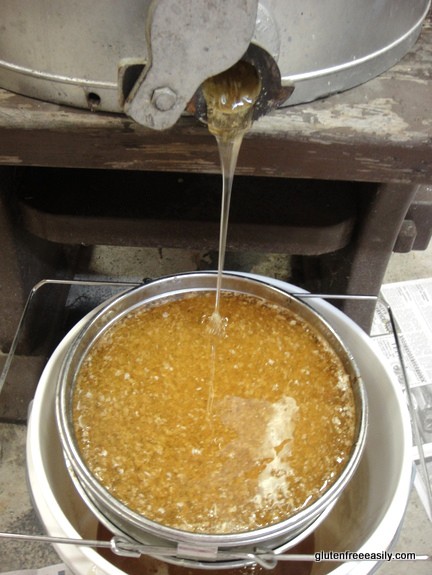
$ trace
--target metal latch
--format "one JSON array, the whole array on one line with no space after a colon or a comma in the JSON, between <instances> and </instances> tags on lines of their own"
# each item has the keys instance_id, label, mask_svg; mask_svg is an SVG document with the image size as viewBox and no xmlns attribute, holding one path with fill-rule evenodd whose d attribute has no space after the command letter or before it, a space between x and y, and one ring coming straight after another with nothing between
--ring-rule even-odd
<instances>
[{"instance_id":1,"label":"metal latch","mask_svg":"<svg viewBox=\"0 0 432 575\"><path fill-rule=\"evenodd\" d=\"M150 60L142 72L125 101L124 108L126 113L138 123L159 130L167 129L175 124L196 91L205 79L226 70L240 59L246 51L253 36L257 16L258 0L214 0L210 1L196 0L158 0L153 2L149 11L147 26L147 40L149 47Z\"/></svg>"}]
</instances>

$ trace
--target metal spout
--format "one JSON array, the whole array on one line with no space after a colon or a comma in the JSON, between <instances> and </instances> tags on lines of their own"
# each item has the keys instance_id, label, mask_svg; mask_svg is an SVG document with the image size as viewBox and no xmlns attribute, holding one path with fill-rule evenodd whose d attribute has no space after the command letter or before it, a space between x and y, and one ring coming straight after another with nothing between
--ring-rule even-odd
<instances>
[{"instance_id":1,"label":"metal spout","mask_svg":"<svg viewBox=\"0 0 432 575\"><path fill-rule=\"evenodd\" d=\"M255 103L252 118L254 121L274 110L286 102L294 90L294 84L282 85L280 71L273 57L267 51L252 43L240 61L246 62L253 66L257 73L261 86L261 90ZM201 85L187 105L186 111L194 116L203 123L207 123L207 105L203 90L203 85Z\"/></svg>"}]
</instances>

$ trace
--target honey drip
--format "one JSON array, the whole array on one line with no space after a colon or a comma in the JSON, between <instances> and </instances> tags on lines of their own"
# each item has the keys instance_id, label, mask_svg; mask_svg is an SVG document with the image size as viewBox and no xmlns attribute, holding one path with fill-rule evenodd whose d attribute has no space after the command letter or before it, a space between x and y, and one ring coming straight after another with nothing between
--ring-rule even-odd
<instances>
[{"instance_id":1,"label":"honey drip","mask_svg":"<svg viewBox=\"0 0 432 575\"><path fill-rule=\"evenodd\" d=\"M220 158L223 184L222 189L222 197L219 244L218 269L215 308L209 322L211 332L217 335L223 334L225 322L220 313L220 294L225 257L227 233L232 185L239 152L244 135L252 125L254 107L261 90L261 83L256 70L252 65L244 61L240 61L228 70L205 81L203 85L203 93L207 106L207 113L208 129L216 138Z\"/></svg>"},{"instance_id":2,"label":"honey drip","mask_svg":"<svg viewBox=\"0 0 432 575\"><path fill-rule=\"evenodd\" d=\"M208 319L208 326L211 333L216 336L223 336L228 319L221 316L220 309L220 298L222 286L222 275L224 266L231 194L234 175L239 152L244 135L251 126L253 119L253 110L261 89L261 83L254 67L247 62L241 61L226 71L210 78L203 85L203 93L207 106L207 113L208 129L216 138L220 158L222 177L222 196L219 241L218 269L215 304L214 311ZM211 357L212 361L209 383L209 393L207 411L207 418L211 417L215 392L214 387L217 340L212 343Z\"/></svg>"}]
</instances>

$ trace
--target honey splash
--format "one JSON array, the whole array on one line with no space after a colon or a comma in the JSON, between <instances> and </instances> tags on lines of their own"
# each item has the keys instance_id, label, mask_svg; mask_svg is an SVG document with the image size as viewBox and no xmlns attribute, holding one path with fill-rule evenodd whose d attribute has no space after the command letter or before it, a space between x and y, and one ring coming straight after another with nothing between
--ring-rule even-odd
<instances>
[{"instance_id":1,"label":"honey splash","mask_svg":"<svg viewBox=\"0 0 432 575\"><path fill-rule=\"evenodd\" d=\"M240 61L228 70L205 81L202 88L207 107L208 130L216 137L220 157L222 176L222 197L219 242L218 271L217 280L215 308L210 320L210 329L216 334L223 333L225 322L220 313L220 299L222 276L224 266L231 194L234 175L239 152L244 135L252 125L254 107L258 99L261 89L261 82L255 68L250 64L244 61Z\"/></svg>"}]
</instances>

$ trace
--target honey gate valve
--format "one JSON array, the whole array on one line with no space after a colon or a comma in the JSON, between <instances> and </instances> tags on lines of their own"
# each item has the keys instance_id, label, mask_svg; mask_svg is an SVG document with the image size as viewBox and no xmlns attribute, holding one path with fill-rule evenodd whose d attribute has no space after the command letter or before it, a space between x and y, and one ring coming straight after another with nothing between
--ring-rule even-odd
<instances>
[{"instance_id":1,"label":"honey gate valve","mask_svg":"<svg viewBox=\"0 0 432 575\"><path fill-rule=\"evenodd\" d=\"M174 125L189 104L189 110L200 118L205 120L205 112L200 105L196 106L190 103L204 80L229 68L242 58L246 54L256 31L259 0L153 0L148 12L146 36L148 46L149 60L124 101L124 109L127 115L140 124L158 130L164 130ZM291 89L282 92L278 100L286 99Z\"/></svg>"}]
</instances>

